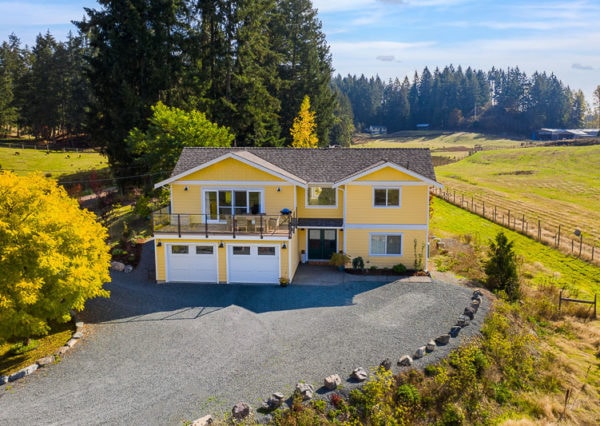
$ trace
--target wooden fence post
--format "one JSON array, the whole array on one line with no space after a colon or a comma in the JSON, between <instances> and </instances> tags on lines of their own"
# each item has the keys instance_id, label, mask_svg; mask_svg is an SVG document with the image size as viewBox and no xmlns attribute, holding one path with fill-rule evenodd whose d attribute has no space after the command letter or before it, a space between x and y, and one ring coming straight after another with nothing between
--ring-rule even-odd
<instances>
[{"instance_id":1,"label":"wooden fence post","mask_svg":"<svg viewBox=\"0 0 600 426\"><path fill-rule=\"evenodd\" d=\"M538 241L542 242L541 241L541 234L542 236L541 227L541 221L542 220L538 219Z\"/></svg>"},{"instance_id":2,"label":"wooden fence post","mask_svg":"<svg viewBox=\"0 0 600 426\"><path fill-rule=\"evenodd\" d=\"M561 230L561 226L559 223L557 237L557 242L556 246L559 247L560 247Z\"/></svg>"}]
</instances>

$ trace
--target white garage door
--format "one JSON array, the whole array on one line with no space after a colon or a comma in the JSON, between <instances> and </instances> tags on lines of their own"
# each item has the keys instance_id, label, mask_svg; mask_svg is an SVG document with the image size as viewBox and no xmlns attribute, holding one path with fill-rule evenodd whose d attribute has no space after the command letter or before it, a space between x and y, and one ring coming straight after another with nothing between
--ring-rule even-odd
<instances>
[{"instance_id":1,"label":"white garage door","mask_svg":"<svg viewBox=\"0 0 600 426\"><path fill-rule=\"evenodd\" d=\"M228 245L228 281L231 283L278 283L279 279L280 249L279 245Z\"/></svg>"},{"instance_id":2,"label":"white garage door","mask_svg":"<svg viewBox=\"0 0 600 426\"><path fill-rule=\"evenodd\" d=\"M217 249L215 245L207 244L169 244L167 247L167 281L172 282L193 282L214 283L218 282L218 278L217 271L218 267L217 256Z\"/></svg>"}]
</instances>

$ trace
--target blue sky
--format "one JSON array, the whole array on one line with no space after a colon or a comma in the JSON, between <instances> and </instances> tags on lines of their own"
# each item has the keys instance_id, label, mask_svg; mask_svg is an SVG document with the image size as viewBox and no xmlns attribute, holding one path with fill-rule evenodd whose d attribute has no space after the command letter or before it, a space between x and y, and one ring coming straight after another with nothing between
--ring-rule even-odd
<instances>
[{"instance_id":1,"label":"blue sky","mask_svg":"<svg viewBox=\"0 0 600 426\"><path fill-rule=\"evenodd\" d=\"M600 0L551 1L531 0L313 0L313 4L318 10L331 51L335 70L343 75L352 74L378 75L384 79L408 76L411 80L415 71L421 72L426 65L432 70L451 64L485 70L518 66L530 76L535 70L553 73L573 90L582 89L588 102L592 103L592 92L600 83ZM58 40L64 40L67 31L75 28L68 22L81 19L84 14L83 7L99 8L96 0L34 0L12 1L0 0L0 41L6 40L12 31L26 44L32 45L37 34L49 30Z\"/></svg>"}]
</instances>

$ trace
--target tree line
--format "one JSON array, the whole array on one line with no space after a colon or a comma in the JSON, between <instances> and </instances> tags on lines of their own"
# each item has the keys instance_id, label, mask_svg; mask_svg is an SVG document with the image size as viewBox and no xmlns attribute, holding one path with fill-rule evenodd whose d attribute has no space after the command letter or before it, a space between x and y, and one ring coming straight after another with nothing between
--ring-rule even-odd
<instances>
[{"instance_id":1,"label":"tree line","mask_svg":"<svg viewBox=\"0 0 600 426\"><path fill-rule=\"evenodd\" d=\"M487 72L470 68L463 71L461 67L449 65L440 71L437 67L432 74L426 66L419 76L416 71L412 80L407 77L384 82L380 78L350 75L343 77L338 74L332 81L333 85L346 97L354 115L354 123L357 129L364 129L371 125L383 125L391 132L415 128L420 124L433 129L452 130L475 130L484 132L529 135L540 127L561 128L578 128L583 126L588 108L582 90L573 91L554 75L536 71L532 76L528 76L517 67L504 70L493 68Z\"/></svg>"},{"instance_id":2,"label":"tree line","mask_svg":"<svg viewBox=\"0 0 600 426\"><path fill-rule=\"evenodd\" d=\"M311 0L222 0L202 1L180 0L133 0L126 2L99 0L100 9L85 8L85 18L75 24L79 32L64 42L57 42L50 33L38 36L33 48L23 47L14 33L0 48L0 125L4 131L16 127L41 139L52 139L64 134L86 133L96 145L104 147L115 176L130 175L135 153L124 141L133 128L145 131L153 108L158 102L187 111L200 111L212 122L231 130L236 146L282 146L292 144L290 130L304 98L308 96L315 116L317 136L321 147L333 142L348 144L351 133L351 121L340 117L336 93L331 84L332 72L331 55Z\"/></svg>"}]
</instances>

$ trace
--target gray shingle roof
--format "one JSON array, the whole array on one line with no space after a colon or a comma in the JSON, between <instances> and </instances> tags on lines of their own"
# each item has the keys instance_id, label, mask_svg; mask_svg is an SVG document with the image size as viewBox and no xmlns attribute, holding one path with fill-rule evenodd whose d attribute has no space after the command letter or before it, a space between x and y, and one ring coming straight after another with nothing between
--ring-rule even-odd
<instances>
[{"instance_id":1,"label":"gray shingle roof","mask_svg":"<svg viewBox=\"0 0 600 426\"><path fill-rule=\"evenodd\" d=\"M267 162L296 176L309 183L334 183L342 180L385 162L389 162L407 169L432 181L436 181L434 170L429 149L423 148L363 148L359 149L343 148L316 149L272 148L246 147L232 148L214 148L193 147L184 148L171 176L178 176L204 163L209 162L229 153L246 151Z\"/></svg>"}]
</instances>

